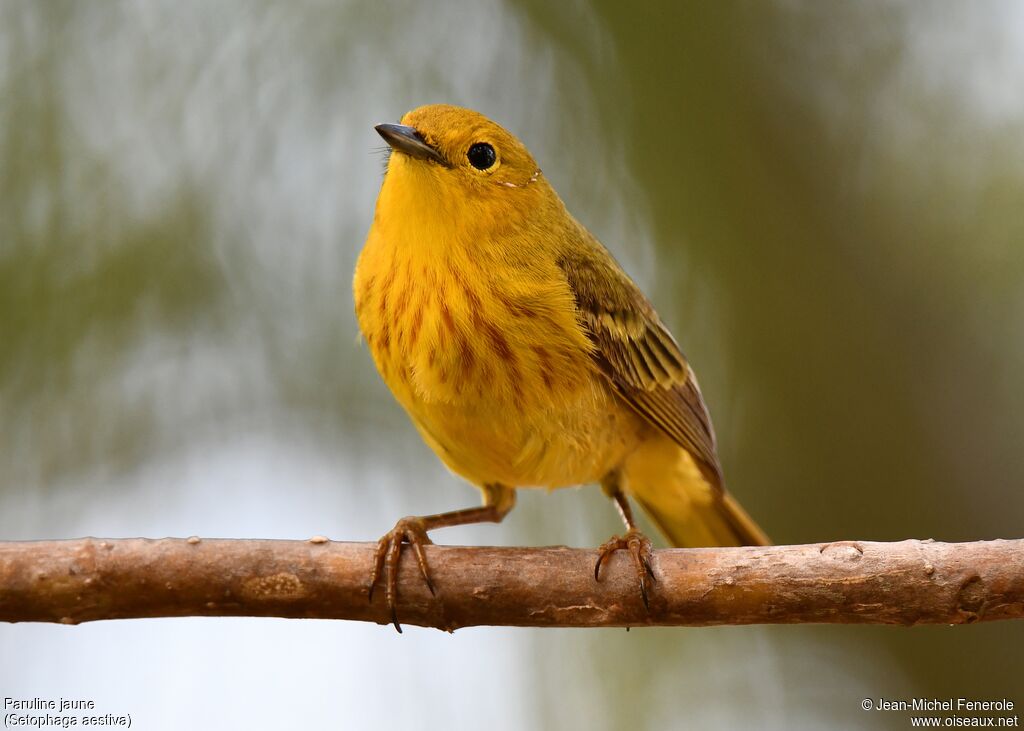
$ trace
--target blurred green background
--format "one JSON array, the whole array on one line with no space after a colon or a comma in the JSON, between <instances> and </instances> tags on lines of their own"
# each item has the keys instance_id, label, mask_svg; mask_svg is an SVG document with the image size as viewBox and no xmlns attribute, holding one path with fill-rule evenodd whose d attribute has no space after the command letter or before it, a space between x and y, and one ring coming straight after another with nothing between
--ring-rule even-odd
<instances>
[{"instance_id":1,"label":"blurred green background","mask_svg":"<svg viewBox=\"0 0 1024 731\"><path fill-rule=\"evenodd\" d=\"M36 2L4 0L0 16L0 539L148 535L376 539L400 516L473 506L478 494L444 471L382 385L356 332L349 284L381 179L380 141L371 128L425 102L449 102L477 108L523 138L575 215L600 237L653 299L701 376L730 486L777 542L1021 537L1024 467L1024 4L1007 2L514 3ZM0 696L92 698L102 710L131 712L138 728L360 728L384 722L409 728L654 728L908 728L910 714L863 712L863 697L1024 698L1024 626L1011 624L916 628L800 626L662 630L542 631L482 628L455 633L311 621L188 618L59 626L0 626ZM504 525L450 529L434 537L444 543L597 545L620 527L599 489L525 493Z\"/></svg>"}]
</instances>

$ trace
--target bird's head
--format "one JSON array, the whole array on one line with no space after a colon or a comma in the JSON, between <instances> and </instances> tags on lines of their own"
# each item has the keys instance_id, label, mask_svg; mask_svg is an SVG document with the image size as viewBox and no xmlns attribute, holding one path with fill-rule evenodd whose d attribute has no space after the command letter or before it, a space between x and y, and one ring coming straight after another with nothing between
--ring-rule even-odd
<instances>
[{"instance_id":1,"label":"bird's head","mask_svg":"<svg viewBox=\"0 0 1024 731\"><path fill-rule=\"evenodd\" d=\"M541 171L527 149L517 138L495 123L475 111L448 105L428 105L412 110L402 117L400 124L380 124L375 128L391 148L385 185L408 216L420 208L430 207L438 214L463 218L468 211L496 220L513 218L531 208L530 204L554 193L542 180Z\"/></svg>"}]
</instances>

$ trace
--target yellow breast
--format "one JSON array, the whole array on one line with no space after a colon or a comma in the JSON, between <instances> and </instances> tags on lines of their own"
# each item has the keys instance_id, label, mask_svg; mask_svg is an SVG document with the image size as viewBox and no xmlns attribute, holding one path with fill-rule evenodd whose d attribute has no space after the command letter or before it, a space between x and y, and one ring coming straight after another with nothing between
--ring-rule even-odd
<instances>
[{"instance_id":1,"label":"yellow breast","mask_svg":"<svg viewBox=\"0 0 1024 731\"><path fill-rule=\"evenodd\" d=\"M596 480L619 461L635 440L638 423L629 408L623 408L591 363L591 345L578 323L571 291L557 267L508 261L486 254L494 247L457 245L448 237L442 247L429 239L430 228L383 225L377 217L356 269L354 288L358 321L381 375L428 442L451 469L477 484L499 482L514 486L560 486Z\"/></svg>"}]
</instances>

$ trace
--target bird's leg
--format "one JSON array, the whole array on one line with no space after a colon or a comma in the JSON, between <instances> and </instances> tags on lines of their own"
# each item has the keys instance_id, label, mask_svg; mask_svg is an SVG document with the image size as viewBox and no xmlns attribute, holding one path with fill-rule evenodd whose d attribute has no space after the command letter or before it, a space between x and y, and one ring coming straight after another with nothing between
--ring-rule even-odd
<instances>
[{"instance_id":1,"label":"bird's leg","mask_svg":"<svg viewBox=\"0 0 1024 731\"><path fill-rule=\"evenodd\" d=\"M393 528L378 541L368 592L371 603L375 587L380 579L385 575L385 598L390 609L393 623L398 632L402 631L396 615L397 584L399 563L402 545L407 542L415 552L420 571L432 595L436 594L423 546L432 543L427 533L433 529L482 522L501 522L515 504L515 490L504 485L495 484L483 486L484 506L419 517L411 516L400 519Z\"/></svg>"},{"instance_id":2,"label":"bird's leg","mask_svg":"<svg viewBox=\"0 0 1024 731\"><path fill-rule=\"evenodd\" d=\"M598 548L599 552L594 572L595 580L600 580L600 571L603 565L617 549L627 549L632 557L644 606L649 609L649 603L647 587L647 577L652 583L657 581L651 565L653 554L651 541L637 528L628 499L621 489L619 471L614 471L602 479L601 485L604 491L615 503L627 529L624 536L614 536Z\"/></svg>"}]
</instances>

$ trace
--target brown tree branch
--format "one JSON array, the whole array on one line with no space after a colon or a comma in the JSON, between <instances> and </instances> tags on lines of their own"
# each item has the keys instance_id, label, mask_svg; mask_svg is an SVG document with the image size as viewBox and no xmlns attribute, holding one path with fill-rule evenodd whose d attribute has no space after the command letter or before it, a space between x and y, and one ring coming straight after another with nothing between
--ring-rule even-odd
<instances>
[{"instance_id":1,"label":"brown tree branch","mask_svg":"<svg viewBox=\"0 0 1024 731\"><path fill-rule=\"evenodd\" d=\"M596 551L558 547L540 548L426 547L439 596L431 597L410 554L402 556L397 614L402 623L449 629L477 625L548 626L564 627L786 623L953 624L1024 617L1024 540L1001 540L954 544L909 540L896 543L851 542L758 548L719 548L657 551L649 612L643 607L629 556L619 551L605 567L600 583L592 578ZM368 603L367 584L375 544L310 541L165 539L88 539L0 543L0 621L81 622L104 619L191 616L262 616L348 619L386 623L391 619L381 590Z\"/></svg>"}]
</instances>

